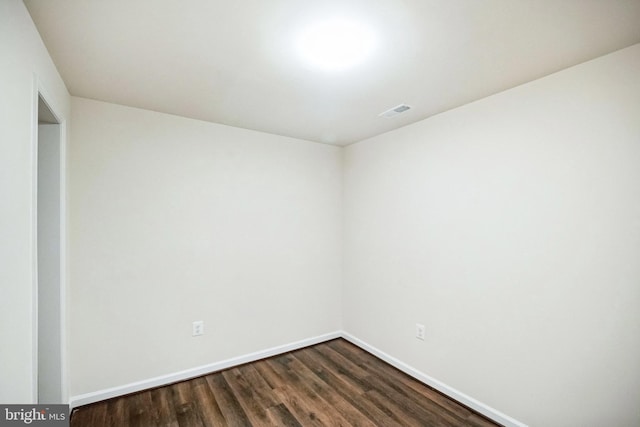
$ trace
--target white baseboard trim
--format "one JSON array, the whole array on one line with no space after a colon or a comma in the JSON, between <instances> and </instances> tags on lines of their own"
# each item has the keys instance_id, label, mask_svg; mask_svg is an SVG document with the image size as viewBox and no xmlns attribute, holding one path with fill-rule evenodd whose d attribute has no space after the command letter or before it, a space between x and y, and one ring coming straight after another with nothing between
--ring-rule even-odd
<instances>
[{"instance_id":1,"label":"white baseboard trim","mask_svg":"<svg viewBox=\"0 0 640 427\"><path fill-rule=\"evenodd\" d=\"M302 340L229 359L169 374L106 389L70 397L69 404L72 409L81 406L129 394L186 380L247 363L252 362L334 339L339 338L343 335L341 331L336 331L311 338Z\"/></svg>"},{"instance_id":2,"label":"white baseboard trim","mask_svg":"<svg viewBox=\"0 0 640 427\"><path fill-rule=\"evenodd\" d=\"M431 377L344 331L337 331L306 339L248 354L201 366L128 384L70 397L69 404L71 409L81 406L129 394L186 380L255 361L292 351L338 338L343 338L418 380L428 385L485 416L507 427L527 427L527 425L516 420Z\"/></svg>"},{"instance_id":3,"label":"white baseboard trim","mask_svg":"<svg viewBox=\"0 0 640 427\"><path fill-rule=\"evenodd\" d=\"M372 354L421 382L422 382L483 415L507 427L527 427L527 425L516 420L491 407L484 404L461 392L422 372L393 357L346 332L342 331L342 337L355 345Z\"/></svg>"}]
</instances>

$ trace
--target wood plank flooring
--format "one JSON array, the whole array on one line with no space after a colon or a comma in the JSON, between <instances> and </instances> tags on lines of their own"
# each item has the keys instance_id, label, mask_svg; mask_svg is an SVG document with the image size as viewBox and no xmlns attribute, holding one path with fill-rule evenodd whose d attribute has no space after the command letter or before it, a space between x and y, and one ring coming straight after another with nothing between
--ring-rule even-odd
<instances>
[{"instance_id":1,"label":"wood plank flooring","mask_svg":"<svg viewBox=\"0 0 640 427\"><path fill-rule=\"evenodd\" d=\"M190 380L81 407L74 411L71 418L71 427L174 427L317 426L414 426L418 427L433 426L451 427L456 426L488 427L498 425L408 376L341 338L328 342Z\"/></svg>"}]
</instances>

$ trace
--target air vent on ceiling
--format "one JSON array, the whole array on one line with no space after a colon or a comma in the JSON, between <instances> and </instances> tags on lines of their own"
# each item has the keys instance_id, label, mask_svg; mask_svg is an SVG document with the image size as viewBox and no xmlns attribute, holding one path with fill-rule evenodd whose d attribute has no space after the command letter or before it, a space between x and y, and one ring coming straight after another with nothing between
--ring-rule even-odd
<instances>
[{"instance_id":1,"label":"air vent on ceiling","mask_svg":"<svg viewBox=\"0 0 640 427\"><path fill-rule=\"evenodd\" d=\"M402 113L412 108L408 105L404 104L401 104L397 106L390 109L379 114L380 117L390 118L397 115Z\"/></svg>"}]
</instances>

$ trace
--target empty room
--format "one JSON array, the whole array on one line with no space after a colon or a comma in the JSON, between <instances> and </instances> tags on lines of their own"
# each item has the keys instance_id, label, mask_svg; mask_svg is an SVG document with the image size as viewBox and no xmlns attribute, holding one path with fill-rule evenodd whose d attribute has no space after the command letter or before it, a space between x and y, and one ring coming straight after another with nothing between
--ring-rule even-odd
<instances>
[{"instance_id":1,"label":"empty room","mask_svg":"<svg viewBox=\"0 0 640 427\"><path fill-rule=\"evenodd\" d=\"M0 425L135 426L389 426L640 427L640 0L347 0L312 1L276 0L0 0Z\"/></svg>"}]
</instances>

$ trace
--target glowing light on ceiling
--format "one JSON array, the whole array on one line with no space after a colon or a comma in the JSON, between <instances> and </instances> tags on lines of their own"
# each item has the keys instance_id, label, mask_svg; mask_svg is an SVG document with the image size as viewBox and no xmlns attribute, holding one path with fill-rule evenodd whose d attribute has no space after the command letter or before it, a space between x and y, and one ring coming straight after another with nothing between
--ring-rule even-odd
<instances>
[{"instance_id":1,"label":"glowing light on ceiling","mask_svg":"<svg viewBox=\"0 0 640 427\"><path fill-rule=\"evenodd\" d=\"M297 50L305 61L318 68L328 71L338 71L353 67L367 59L375 48L375 38L371 30L362 24L344 19L334 19L312 25L301 32L297 40Z\"/></svg>"}]
</instances>

